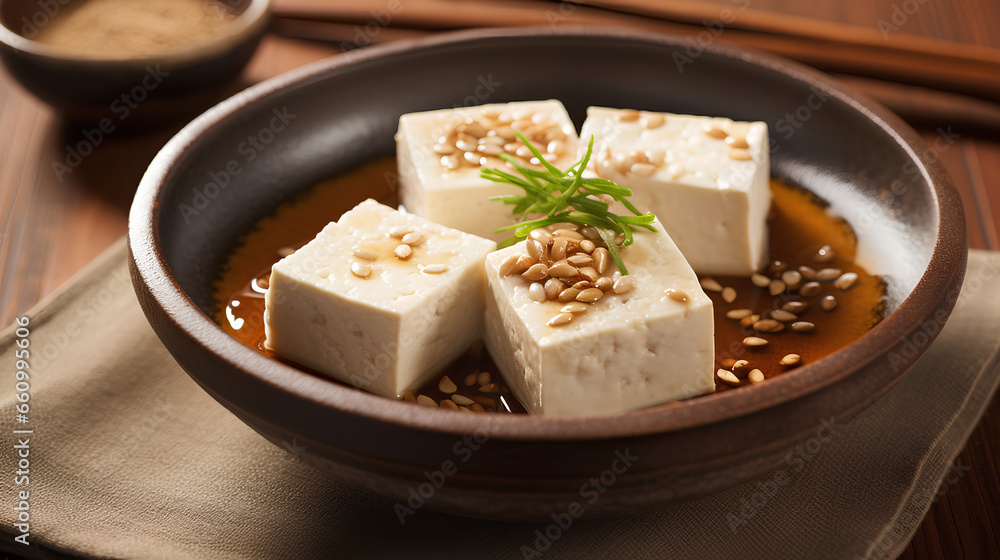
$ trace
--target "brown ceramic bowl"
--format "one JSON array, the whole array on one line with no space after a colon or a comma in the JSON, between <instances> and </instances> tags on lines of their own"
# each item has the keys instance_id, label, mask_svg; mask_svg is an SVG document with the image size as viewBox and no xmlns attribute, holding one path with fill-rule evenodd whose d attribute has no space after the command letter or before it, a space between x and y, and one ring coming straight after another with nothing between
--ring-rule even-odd
<instances>
[{"instance_id":1,"label":"brown ceramic bowl","mask_svg":"<svg viewBox=\"0 0 1000 560\"><path fill-rule=\"evenodd\" d=\"M219 3L235 15L233 21L217 34L196 45L144 57L110 58L83 54L39 42L35 39L63 11L84 0L0 0L0 56L10 73L29 91L58 110L65 118L87 124L96 124L107 118L104 129L159 123L193 115L190 110L202 110L222 97L223 89L237 77L256 49L269 21L269 0L226 0Z\"/></svg>"},{"instance_id":2,"label":"brown ceramic bowl","mask_svg":"<svg viewBox=\"0 0 1000 560\"><path fill-rule=\"evenodd\" d=\"M142 307L166 348L204 389L262 435L334 475L372 489L404 504L495 519L543 519L575 502L588 503L587 512L607 515L638 512L723 490L782 464L787 450L832 421L843 422L875 401L914 364L949 315L965 271L966 239L961 202L947 175L917 134L891 113L808 68L770 56L713 44L680 68L674 55L691 56L681 38L617 30L576 29L472 31L366 49L326 60L256 86L208 111L177 135L156 157L140 185L131 212L129 230L132 278ZM377 156L394 153L393 133L401 113L475 103L550 98L562 99L579 126L589 104L764 120L772 126L772 171L823 196L857 229L861 243L877 257L874 268L889 280L889 316L861 338L828 357L763 384L612 416L565 419L491 414L473 415L415 406L366 393L266 358L227 335L208 315L216 271L239 236L277 204L327 178ZM592 505L580 489L584 482L624 466L617 454L638 457ZM288 122L250 162L238 151L241 141L271 127L282 113ZM205 188L223 174L229 177L224 188ZM195 204L196 192L212 193ZM241 172L225 174L235 161Z\"/></svg>"}]
</instances>

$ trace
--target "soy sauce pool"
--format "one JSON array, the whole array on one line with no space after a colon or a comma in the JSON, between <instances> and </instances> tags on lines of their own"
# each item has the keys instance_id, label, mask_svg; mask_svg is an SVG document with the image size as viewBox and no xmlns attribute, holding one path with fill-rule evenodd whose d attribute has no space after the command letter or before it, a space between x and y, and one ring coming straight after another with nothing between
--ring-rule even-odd
<instances>
[{"instance_id":1,"label":"soy sauce pool","mask_svg":"<svg viewBox=\"0 0 1000 560\"><path fill-rule=\"evenodd\" d=\"M847 291L836 287L833 280L819 282L819 294L806 296L791 288L772 297L768 289L755 286L749 277L715 277L710 280L735 290L736 298L726 303L721 292L707 291L715 307L716 367L732 371L734 362L745 359L749 366L737 368L738 386L716 379L717 392L751 384L747 373L758 368L766 380L831 354L861 336L881 320L884 312L884 282L855 263L857 241L853 230L845 221L830 214L822 200L803 189L776 180L771 183L773 202L769 220L771 266L763 273L771 279L779 279L784 272L806 266L816 271L838 269L840 274L851 272L859 276ZM309 370L281 358L265 348L263 318L265 292L271 266L286 252L301 246L361 200L370 197L393 207L398 204L394 186L396 175L395 157L385 157L368 163L355 170L319 184L265 216L241 239L220 271L215 283L216 321L241 342L263 354ZM468 411L526 412L500 378L497 368L479 344L413 393L431 398L435 404ZM726 316L729 311L747 309L764 319L790 302L799 302L807 307L795 315L798 322L808 322L815 326L810 332L795 332L787 321L779 333L763 333ZM742 343L747 336L758 336L769 341L765 347L747 347ZM825 312L819 303L828 294L836 297L837 307ZM832 248L832 257L816 263L817 253L823 245ZM779 363L787 354L797 354L801 360L793 366L784 366ZM444 375L458 388L452 393L441 389ZM475 405L452 406L457 400ZM448 399L455 393L467 399Z\"/></svg>"}]
</instances>

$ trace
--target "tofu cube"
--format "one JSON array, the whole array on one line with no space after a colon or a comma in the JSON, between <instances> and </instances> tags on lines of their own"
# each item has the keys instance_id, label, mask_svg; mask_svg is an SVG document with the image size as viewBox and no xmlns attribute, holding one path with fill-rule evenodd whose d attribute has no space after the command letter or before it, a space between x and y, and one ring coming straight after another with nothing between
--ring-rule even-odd
<instances>
[{"instance_id":1,"label":"tofu cube","mask_svg":"<svg viewBox=\"0 0 1000 560\"><path fill-rule=\"evenodd\" d=\"M531 155L513 131L518 130L556 166L564 170L577 160L577 131L560 101L550 100L498 104L406 114L400 117L396 138L401 201L408 211L449 227L497 241L510 237L509 233L496 234L496 229L515 223L510 206L490 199L494 196L524 194L518 187L491 182L480 177L480 170L485 166L511 170L507 163L495 156L501 153L508 153L530 163Z\"/></svg>"},{"instance_id":2,"label":"tofu cube","mask_svg":"<svg viewBox=\"0 0 1000 560\"><path fill-rule=\"evenodd\" d=\"M368 199L325 227L311 242L273 266L265 302L266 346L280 356L344 382L387 397L395 397L442 369L483 335L484 265L485 256L496 248L495 243L393 209ZM397 257L394 251L406 242L411 252L404 258Z\"/></svg>"},{"instance_id":3,"label":"tofu cube","mask_svg":"<svg viewBox=\"0 0 1000 560\"><path fill-rule=\"evenodd\" d=\"M520 275L502 275L502 266L513 255L527 255L524 242L490 254L486 262L487 278L486 345L509 387L531 413L557 417L609 414L691 397L714 391L714 331L713 304L699 284L698 279L669 236L656 223L659 232L636 232L634 244L620 251L635 285L630 291L619 294L610 291L567 323L549 327L548 322L567 304L547 299L541 303L531 298L529 283Z\"/></svg>"},{"instance_id":4,"label":"tofu cube","mask_svg":"<svg viewBox=\"0 0 1000 560\"><path fill-rule=\"evenodd\" d=\"M697 274L748 275L763 268L769 258L767 221L771 199L769 183L769 143L767 125L762 122L740 122L727 119L591 107L582 129L579 150L584 151L592 134L596 139L589 173L612 180L633 192L631 200L640 211L651 211L657 216Z\"/></svg>"}]
</instances>

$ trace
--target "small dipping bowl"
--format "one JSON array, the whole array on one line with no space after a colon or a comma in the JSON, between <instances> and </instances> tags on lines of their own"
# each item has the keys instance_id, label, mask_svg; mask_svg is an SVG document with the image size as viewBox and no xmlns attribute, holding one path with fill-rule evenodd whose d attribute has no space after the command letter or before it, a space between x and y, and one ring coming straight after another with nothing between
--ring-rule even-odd
<instances>
[{"instance_id":1,"label":"small dipping bowl","mask_svg":"<svg viewBox=\"0 0 1000 560\"><path fill-rule=\"evenodd\" d=\"M209 0L235 16L210 35L182 47L167 47L161 52L132 56L104 56L40 42L37 38L64 13L88 0L0 0L0 57L10 73L26 89L61 113L67 120L96 124L107 117L118 123L127 120L133 123L165 122L204 109L226 93L226 88L240 73L253 54L267 27L269 12L269 0Z\"/></svg>"}]
</instances>

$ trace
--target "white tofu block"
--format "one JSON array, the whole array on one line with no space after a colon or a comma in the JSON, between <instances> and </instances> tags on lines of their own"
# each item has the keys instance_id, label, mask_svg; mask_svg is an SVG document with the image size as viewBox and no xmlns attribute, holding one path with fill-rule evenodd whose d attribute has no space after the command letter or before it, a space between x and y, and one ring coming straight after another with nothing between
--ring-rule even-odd
<instances>
[{"instance_id":1,"label":"white tofu block","mask_svg":"<svg viewBox=\"0 0 1000 560\"><path fill-rule=\"evenodd\" d=\"M494 242L454 230L367 200L325 227L311 242L273 266L265 302L266 346L283 357L344 382L383 396L398 397L406 390L444 367L483 335L484 259L496 246ZM409 239L413 253L404 261L393 254L404 231L420 232L423 241Z\"/></svg>"},{"instance_id":2,"label":"white tofu block","mask_svg":"<svg viewBox=\"0 0 1000 560\"><path fill-rule=\"evenodd\" d=\"M575 128L562 104L557 100L497 104L406 114L400 117L396 138L401 201L408 211L449 227L497 241L510 237L509 231L498 235L494 230L514 223L511 206L489 199L494 196L523 194L522 190L512 185L495 183L479 177L483 165L512 171L505 162L491 155L499 150L516 153L517 147L522 149L520 156L528 162L531 156L512 130L519 130L538 149L553 156L545 158L561 169L567 168L577 160L577 137ZM459 139L464 139L456 148Z\"/></svg>"},{"instance_id":3,"label":"white tofu block","mask_svg":"<svg viewBox=\"0 0 1000 560\"><path fill-rule=\"evenodd\" d=\"M770 203L769 142L766 122L735 122L729 119L630 111L591 107L581 132L580 151L585 151L591 134L596 138L590 173L612 180L633 192L631 200L639 210L655 213L697 274L747 275L764 267L769 258L767 224Z\"/></svg>"},{"instance_id":4,"label":"white tofu block","mask_svg":"<svg viewBox=\"0 0 1000 560\"><path fill-rule=\"evenodd\" d=\"M559 417L609 414L714 392L714 333L713 304L700 286L696 276L668 235L659 228L659 233L635 233L635 243L622 250L622 257L637 286L626 294L607 293L584 313L561 326L546 326L565 304L552 301L536 302L529 297L529 283L519 276L500 276L499 268L511 254L526 254L524 242L488 255L486 265L489 290L487 296L486 345L509 387L531 413ZM667 288L686 293L688 300L685 304L668 296Z\"/></svg>"}]
</instances>

